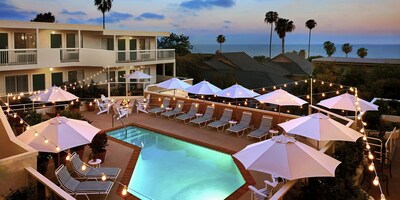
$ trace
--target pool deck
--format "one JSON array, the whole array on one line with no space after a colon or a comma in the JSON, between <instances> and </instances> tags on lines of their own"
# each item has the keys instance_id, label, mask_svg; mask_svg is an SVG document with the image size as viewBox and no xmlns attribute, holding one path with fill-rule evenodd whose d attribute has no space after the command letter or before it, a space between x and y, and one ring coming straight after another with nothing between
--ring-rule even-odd
<instances>
[{"instance_id":1,"label":"pool deck","mask_svg":"<svg viewBox=\"0 0 400 200\"><path fill-rule=\"evenodd\" d=\"M142 113L133 113L127 118L122 118L122 123L126 124L134 123L140 126L150 127L154 130L159 130L174 135L179 138L188 138L199 143L203 143L219 147L224 150L236 152L242 149L248 145L258 141L254 139L249 140L245 137L237 137L236 134L227 134L219 132L215 130L193 126L177 121ZM130 181L127 178L123 179L126 170L131 171L133 170L135 159L134 161L135 154L139 155L138 147L135 152L133 147L111 139L107 148L107 153L105 163L101 166L108 167L118 167L122 169L120 176L118 177L118 181L125 182ZM115 127L119 127L124 126L121 122L112 118L112 114L106 114L96 115L96 112L83 112L84 116L91 121L93 125L103 130L109 130L113 128L113 122ZM400 153L396 151L392 165L393 178L390 180L389 185L390 196L386 195L386 199L398 199L400 196L400 190L396 190L400 185ZM270 175L251 171L250 174L256 184L257 189L263 187L265 179L270 179ZM108 198L113 200L122 199L119 194L122 188L115 184ZM247 192L239 196L235 196L229 199L247 200L250 199L250 192ZM376 200L377 198L379 194L377 188L372 188L369 192ZM90 149L86 149L84 161L89 158ZM90 199L97 199L96 195L92 195ZM104 195L98 195L99 199L104 199ZM84 196L77 199L86 199Z\"/></svg>"}]
</instances>

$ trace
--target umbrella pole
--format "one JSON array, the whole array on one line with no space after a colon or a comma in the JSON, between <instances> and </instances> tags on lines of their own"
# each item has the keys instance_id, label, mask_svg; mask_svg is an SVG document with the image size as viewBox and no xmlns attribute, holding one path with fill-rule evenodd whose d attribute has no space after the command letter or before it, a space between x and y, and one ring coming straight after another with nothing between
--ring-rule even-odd
<instances>
[{"instance_id":1,"label":"umbrella pole","mask_svg":"<svg viewBox=\"0 0 400 200\"><path fill-rule=\"evenodd\" d=\"M236 111L235 116L235 120L239 119L237 117L238 112L237 114L238 111L238 107L237 98L235 99L236 103L236 109L235 113Z\"/></svg>"},{"instance_id":2,"label":"umbrella pole","mask_svg":"<svg viewBox=\"0 0 400 200\"><path fill-rule=\"evenodd\" d=\"M278 119L277 124L281 123L280 122L280 113L281 115L280 111L281 107L282 106L278 105Z\"/></svg>"},{"instance_id":3,"label":"umbrella pole","mask_svg":"<svg viewBox=\"0 0 400 200\"><path fill-rule=\"evenodd\" d=\"M57 155L58 157L58 163L57 167L60 166L60 152L56 153L59 155Z\"/></svg>"}]
</instances>

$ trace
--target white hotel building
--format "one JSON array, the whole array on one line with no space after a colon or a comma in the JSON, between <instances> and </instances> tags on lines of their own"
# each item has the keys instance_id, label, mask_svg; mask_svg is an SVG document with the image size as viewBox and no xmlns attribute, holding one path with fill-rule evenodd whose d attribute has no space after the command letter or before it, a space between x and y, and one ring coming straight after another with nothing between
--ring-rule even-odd
<instances>
[{"instance_id":1,"label":"white hotel building","mask_svg":"<svg viewBox=\"0 0 400 200\"><path fill-rule=\"evenodd\" d=\"M103 26L33 22L9 21L0 20L0 96L5 96L6 94L42 90L54 85L61 86L64 82L73 83L83 80L106 83L106 81L119 82L127 82L135 80L125 80L123 75L139 69L153 77L149 83L154 83L171 76L175 76L175 54L174 49L157 49L157 37L169 36L169 32L153 32L110 30L103 30ZM111 84L112 88L107 89L108 95L115 96L125 96L128 91L142 91L143 84L123 84Z\"/></svg>"}]
</instances>

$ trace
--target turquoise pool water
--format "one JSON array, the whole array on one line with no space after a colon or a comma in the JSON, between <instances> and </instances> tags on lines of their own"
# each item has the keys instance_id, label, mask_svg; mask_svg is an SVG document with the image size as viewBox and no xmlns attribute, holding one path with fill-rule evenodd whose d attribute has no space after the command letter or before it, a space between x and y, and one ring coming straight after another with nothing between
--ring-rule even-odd
<instances>
[{"instance_id":1,"label":"turquoise pool water","mask_svg":"<svg viewBox=\"0 0 400 200\"><path fill-rule=\"evenodd\" d=\"M186 142L170 137L140 128L130 126L126 129L121 129L106 133L110 136L138 146L142 146L142 150L138 160L128 187L128 191L132 194L142 199L165 200L173 199L182 200L186 199L191 200L215 200L224 199L245 183L231 156L220 152Z\"/></svg>"}]
</instances>

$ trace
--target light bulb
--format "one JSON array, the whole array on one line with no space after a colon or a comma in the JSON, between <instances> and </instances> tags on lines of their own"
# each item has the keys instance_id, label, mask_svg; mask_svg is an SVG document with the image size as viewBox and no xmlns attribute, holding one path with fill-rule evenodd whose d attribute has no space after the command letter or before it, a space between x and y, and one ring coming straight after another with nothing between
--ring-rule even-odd
<instances>
[{"instance_id":1,"label":"light bulb","mask_svg":"<svg viewBox=\"0 0 400 200\"><path fill-rule=\"evenodd\" d=\"M383 194L381 194L381 200L386 200L385 195Z\"/></svg>"},{"instance_id":2,"label":"light bulb","mask_svg":"<svg viewBox=\"0 0 400 200\"><path fill-rule=\"evenodd\" d=\"M122 195L124 196L127 195L127 190L126 185L122 191Z\"/></svg>"},{"instance_id":3,"label":"light bulb","mask_svg":"<svg viewBox=\"0 0 400 200\"><path fill-rule=\"evenodd\" d=\"M38 133L36 131L34 135L36 138L38 135Z\"/></svg>"},{"instance_id":4,"label":"light bulb","mask_svg":"<svg viewBox=\"0 0 400 200\"><path fill-rule=\"evenodd\" d=\"M66 157L67 162L69 160L70 160L71 157L69 153Z\"/></svg>"},{"instance_id":5,"label":"light bulb","mask_svg":"<svg viewBox=\"0 0 400 200\"><path fill-rule=\"evenodd\" d=\"M56 151L60 151L60 149L57 145L56 150Z\"/></svg>"},{"instance_id":6,"label":"light bulb","mask_svg":"<svg viewBox=\"0 0 400 200\"><path fill-rule=\"evenodd\" d=\"M29 130L30 127L29 124L26 128L26 130Z\"/></svg>"},{"instance_id":7,"label":"light bulb","mask_svg":"<svg viewBox=\"0 0 400 200\"><path fill-rule=\"evenodd\" d=\"M370 151L368 157L370 160L374 159L374 157L372 153Z\"/></svg>"},{"instance_id":8,"label":"light bulb","mask_svg":"<svg viewBox=\"0 0 400 200\"><path fill-rule=\"evenodd\" d=\"M378 176L376 176L373 181L373 184L376 186L380 185L379 184L379 180Z\"/></svg>"},{"instance_id":9,"label":"light bulb","mask_svg":"<svg viewBox=\"0 0 400 200\"><path fill-rule=\"evenodd\" d=\"M106 179L106 175L103 174L101 178L104 182Z\"/></svg>"},{"instance_id":10,"label":"light bulb","mask_svg":"<svg viewBox=\"0 0 400 200\"><path fill-rule=\"evenodd\" d=\"M364 134L363 139L365 142L367 139L367 138Z\"/></svg>"},{"instance_id":11,"label":"light bulb","mask_svg":"<svg viewBox=\"0 0 400 200\"><path fill-rule=\"evenodd\" d=\"M368 168L371 172L372 171L374 170L374 163L371 163Z\"/></svg>"},{"instance_id":12,"label":"light bulb","mask_svg":"<svg viewBox=\"0 0 400 200\"><path fill-rule=\"evenodd\" d=\"M365 131L365 129L363 128L359 131L362 133L366 132Z\"/></svg>"},{"instance_id":13,"label":"light bulb","mask_svg":"<svg viewBox=\"0 0 400 200\"><path fill-rule=\"evenodd\" d=\"M86 170L86 165L84 163L81 167L81 168L83 171Z\"/></svg>"},{"instance_id":14,"label":"light bulb","mask_svg":"<svg viewBox=\"0 0 400 200\"><path fill-rule=\"evenodd\" d=\"M366 144L366 148L369 150L370 149L370 145L368 144Z\"/></svg>"},{"instance_id":15,"label":"light bulb","mask_svg":"<svg viewBox=\"0 0 400 200\"><path fill-rule=\"evenodd\" d=\"M44 142L47 144L49 142L46 138Z\"/></svg>"},{"instance_id":16,"label":"light bulb","mask_svg":"<svg viewBox=\"0 0 400 200\"><path fill-rule=\"evenodd\" d=\"M23 120L21 118L20 123L21 124L23 124Z\"/></svg>"}]
</instances>

